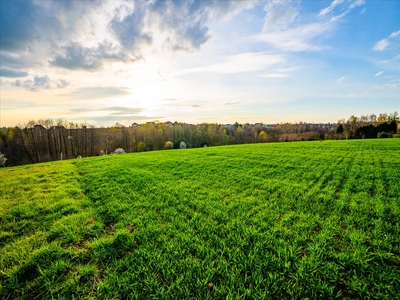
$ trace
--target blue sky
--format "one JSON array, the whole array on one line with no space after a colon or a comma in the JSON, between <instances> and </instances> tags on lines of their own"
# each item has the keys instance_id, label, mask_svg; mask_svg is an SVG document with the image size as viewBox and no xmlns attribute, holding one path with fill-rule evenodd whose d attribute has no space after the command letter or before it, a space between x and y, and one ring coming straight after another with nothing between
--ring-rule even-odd
<instances>
[{"instance_id":1,"label":"blue sky","mask_svg":"<svg viewBox=\"0 0 400 300\"><path fill-rule=\"evenodd\" d=\"M245 122L277 123L282 122L335 122L339 119L375 113L400 111L400 1L337 0L331 1L155 1L0 1L0 70L1 126L13 126L33 119L48 118L90 123L99 126L111 126L117 122L127 125L149 121L179 121L191 123L212 122L224 123Z\"/></svg>"}]
</instances>

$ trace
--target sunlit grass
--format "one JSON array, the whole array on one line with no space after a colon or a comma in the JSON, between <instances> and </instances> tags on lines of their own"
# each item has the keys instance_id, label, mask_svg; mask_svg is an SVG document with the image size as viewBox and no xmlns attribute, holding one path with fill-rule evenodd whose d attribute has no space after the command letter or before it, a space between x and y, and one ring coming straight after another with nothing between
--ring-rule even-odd
<instances>
[{"instance_id":1,"label":"sunlit grass","mask_svg":"<svg viewBox=\"0 0 400 300\"><path fill-rule=\"evenodd\" d=\"M218 299L319 298L323 299L356 298L395 299L400 293L400 139L333 141L246 145L196 149L174 150L82 159L0 169L0 296L10 299L76 298L97 299Z\"/></svg>"}]
</instances>

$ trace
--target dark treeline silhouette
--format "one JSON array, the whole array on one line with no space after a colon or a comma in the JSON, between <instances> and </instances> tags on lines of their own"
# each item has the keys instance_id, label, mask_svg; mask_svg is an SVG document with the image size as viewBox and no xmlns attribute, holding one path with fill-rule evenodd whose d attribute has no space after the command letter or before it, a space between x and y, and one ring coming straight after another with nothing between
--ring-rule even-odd
<instances>
[{"instance_id":1,"label":"dark treeline silhouette","mask_svg":"<svg viewBox=\"0 0 400 300\"><path fill-rule=\"evenodd\" d=\"M18 165L64 159L110 154L118 148L122 148L127 152L150 151L171 148L179 148L182 141L190 148L236 144L267 142L279 142L321 140L328 139L373 138L382 137L389 137L397 132L398 120L398 114L396 112L389 115L385 114L356 117L352 116L346 121L342 119L335 123L317 124L300 122L296 123L265 124L261 123L251 124L217 124L213 123L191 124L175 122L149 122L142 124L133 123L130 127L126 127L118 123L111 127L105 128L96 128L86 123L81 124L60 120L56 122L50 119L29 122L19 126L0 129L0 152L4 153L7 158L7 166Z\"/></svg>"}]
</instances>

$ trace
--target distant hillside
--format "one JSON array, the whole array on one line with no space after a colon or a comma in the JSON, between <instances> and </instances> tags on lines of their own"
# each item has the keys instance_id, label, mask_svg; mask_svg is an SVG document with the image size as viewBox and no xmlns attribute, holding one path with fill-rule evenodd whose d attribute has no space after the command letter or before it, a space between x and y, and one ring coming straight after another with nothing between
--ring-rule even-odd
<instances>
[{"instance_id":1,"label":"distant hillside","mask_svg":"<svg viewBox=\"0 0 400 300\"><path fill-rule=\"evenodd\" d=\"M251 124L247 123L221 124L210 123L192 124L173 122L149 122L142 124L133 123L130 127L126 127L118 123L109 128L96 128L85 123L79 124L60 120L56 122L50 119L45 120L31 121L20 127L8 128L5 132L0 131L0 152L4 153L7 158L7 166L10 166L82 157L96 156L111 153L120 148L127 152L138 152L179 148L183 145L187 148L197 148L207 146L216 146L238 144L323 140L340 139L359 139L385 137L390 137L397 132L398 116L396 112L389 115L385 114L356 117L352 115L347 121L343 119L336 123L322 123L318 124L301 122L295 123L265 124L261 123Z\"/></svg>"}]
</instances>

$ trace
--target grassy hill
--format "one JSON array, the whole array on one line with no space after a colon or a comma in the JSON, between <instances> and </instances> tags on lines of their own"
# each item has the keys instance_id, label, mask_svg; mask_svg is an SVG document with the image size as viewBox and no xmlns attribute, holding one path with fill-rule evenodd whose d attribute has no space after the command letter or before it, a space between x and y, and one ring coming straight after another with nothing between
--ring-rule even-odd
<instances>
[{"instance_id":1,"label":"grassy hill","mask_svg":"<svg viewBox=\"0 0 400 300\"><path fill-rule=\"evenodd\" d=\"M208 299L303 299L365 298L394 299L400 295L400 139L261 144L150 152L88 158L0 169L0 299Z\"/></svg>"}]
</instances>

